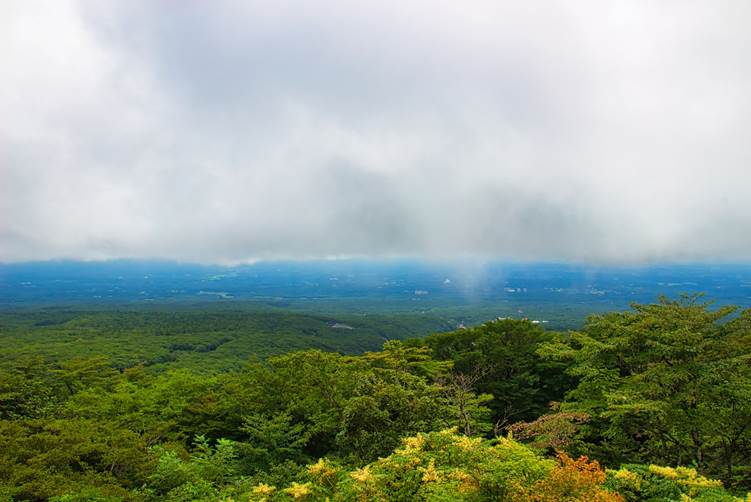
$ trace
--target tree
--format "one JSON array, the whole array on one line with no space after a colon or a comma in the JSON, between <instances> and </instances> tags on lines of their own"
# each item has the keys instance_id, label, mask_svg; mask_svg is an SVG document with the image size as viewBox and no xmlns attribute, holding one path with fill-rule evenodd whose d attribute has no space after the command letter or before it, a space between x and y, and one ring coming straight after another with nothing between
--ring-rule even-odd
<instances>
[{"instance_id":1,"label":"tree","mask_svg":"<svg viewBox=\"0 0 751 502\"><path fill-rule=\"evenodd\" d=\"M540 357L536 352L540 344L553 338L539 326L525 320L504 319L489 322L477 327L433 335L410 343L429 347L435 359L452 362L454 374L466 379L471 376L473 393L494 396L487 404L492 413L491 419L496 425L495 430L499 433L512 423L523 420L533 420L547 411L550 401L561 401L565 391L573 385L574 379L565 374L565 365L557 361Z\"/></svg>"},{"instance_id":2,"label":"tree","mask_svg":"<svg viewBox=\"0 0 751 502\"><path fill-rule=\"evenodd\" d=\"M734 307L711 308L711 303L701 301L701 297L684 295L675 301L662 297L657 304L631 306L634 310L591 317L582 332L562 336L540 348L541 355L570 362L570 373L581 379L579 385L568 394L561 410L588 413L593 418L582 430L591 452L596 452L612 463L644 461L682 465L695 465L699 470L733 480L739 464L751 465L751 348L748 344L747 311L740 316L741 321L728 319L738 310Z\"/></svg>"}]
</instances>

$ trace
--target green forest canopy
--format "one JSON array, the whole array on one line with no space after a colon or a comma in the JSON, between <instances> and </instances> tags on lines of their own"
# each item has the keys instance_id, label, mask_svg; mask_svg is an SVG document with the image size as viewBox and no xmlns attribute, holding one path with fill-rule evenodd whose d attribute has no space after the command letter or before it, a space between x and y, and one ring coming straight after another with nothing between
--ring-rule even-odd
<instances>
[{"instance_id":1,"label":"green forest canopy","mask_svg":"<svg viewBox=\"0 0 751 502\"><path fill-rule=\"evenodd\" d=\"M13 500L397 500L739 500L751 486L751 312L728 307L717 309L693 295L591 317L578 332L553 333L525 320L496 320L474 328L384 344L383 349L355 356L317 350L295 351L262 359L251 358L241 367L208 373L166 365L159 372L140 365L122 366L103 356L57 358L25 353L16 347L13 357L4 358L0 372L0 499Z\"/></svg>"}]
</instances>

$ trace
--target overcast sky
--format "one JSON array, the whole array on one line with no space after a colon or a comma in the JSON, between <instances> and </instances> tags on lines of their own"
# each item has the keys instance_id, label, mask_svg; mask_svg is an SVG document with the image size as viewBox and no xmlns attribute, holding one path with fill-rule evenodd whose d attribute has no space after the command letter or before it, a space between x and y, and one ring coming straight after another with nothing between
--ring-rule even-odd
<instances>
[{"instance_id":1,"label":"overcast sky","mask_svg":"<svg viewBox=\"0 0 751 502\"><path fill-rule=\"evenodd\" d=\"M566 260L625 263L682 260L751 260L751 2L746 0L502 1L309 0L297 1L3 1L0 22L0 262L46 259L163 258L226 264L258 259L346 256L475 256L530 260Z\"/></svg>"}]
</instances>

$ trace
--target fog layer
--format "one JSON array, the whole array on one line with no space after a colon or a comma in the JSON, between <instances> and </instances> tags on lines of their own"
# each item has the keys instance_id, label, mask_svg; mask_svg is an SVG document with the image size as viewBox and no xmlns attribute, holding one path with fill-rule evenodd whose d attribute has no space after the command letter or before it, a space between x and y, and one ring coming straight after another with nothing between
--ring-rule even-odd
<instances>
[{"instance_id":1,"label":"fog layer","mask_svg":"<svg viewBox=\"0 0 751 502\"><path fill-rule=\"evenodd\" d=\"M373 1L215 1L40 2L21 0L4 2L0 30L0 262L45 259L162 258L204 262L233 263L259 259L343 256L489 257L507 259L637 262L663 260L751 260L751 3L744 1L552 1L509 2Z\"/></svg>"}]
</instances>

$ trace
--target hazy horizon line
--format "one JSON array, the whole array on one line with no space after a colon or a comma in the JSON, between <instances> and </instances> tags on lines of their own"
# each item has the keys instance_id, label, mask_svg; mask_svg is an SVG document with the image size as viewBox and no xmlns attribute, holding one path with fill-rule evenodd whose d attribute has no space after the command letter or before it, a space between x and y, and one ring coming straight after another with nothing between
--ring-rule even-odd
<instances>
[{"instance_id":1,"label":"hazy horizon line","mask_svg":"<svg viewBox=\"0 0 751 502\"><path fill-rule=\"evenodd\" d=\"M304 264L327 263L412 263L442 265L472 264L481 266L492 265L549 265L608 268L633 268L699 266L730 266L751 267L751 260L704 259L612 260L525 259L501 257L477 257L465 256L441 257L409 255L376 256L354 255L352 256L290 257L265 258L229 261L207 261L185 260L163 257L118 257L96 258L72 258L66 257L31 260L0 261L1 267L61 264L121 264L125 263L142 264L155 264L227 268L238 268L266 264Z\"/></svg>"}]
</instances>

